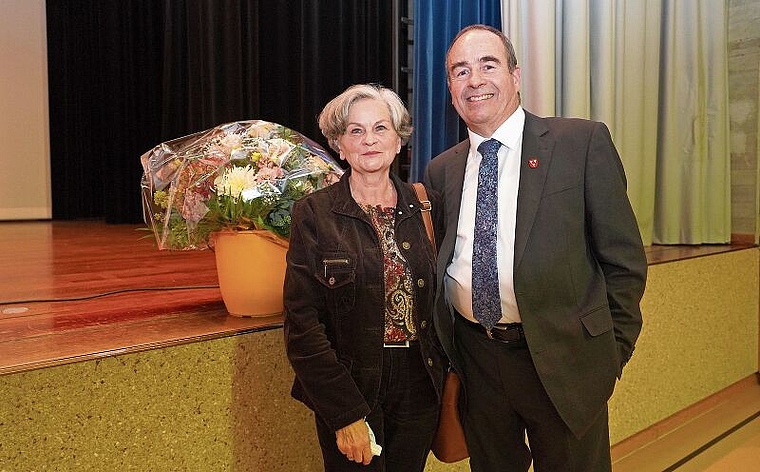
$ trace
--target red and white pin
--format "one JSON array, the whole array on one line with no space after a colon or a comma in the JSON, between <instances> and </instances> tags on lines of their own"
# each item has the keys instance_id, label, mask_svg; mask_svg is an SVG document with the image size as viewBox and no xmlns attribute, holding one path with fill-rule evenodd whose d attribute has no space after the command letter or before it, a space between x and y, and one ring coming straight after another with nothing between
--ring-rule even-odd
<instances>
[{"instance_id":1,"label":"red and white pin","mask_svg":"<svg viewBox=\"0 0 760 472\"><path fill-rule=\"evenodd\" d=\"M528 164L529 168L534 169L538 168L539 164L539 160L536 158L531 158L529 159L528 160Z\"/></svg>"}]
</instances>

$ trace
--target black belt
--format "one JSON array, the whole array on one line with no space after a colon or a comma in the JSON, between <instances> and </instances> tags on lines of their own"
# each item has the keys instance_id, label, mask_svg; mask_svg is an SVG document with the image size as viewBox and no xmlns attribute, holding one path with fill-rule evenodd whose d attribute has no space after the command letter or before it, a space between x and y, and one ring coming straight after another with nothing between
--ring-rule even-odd
<instances>
[{"instance_id":1,"label":"black belt","mask_svg":"<svg viewBox=\"0 0 760 472\"><path fill-rule=\"evenodd\" d=\"M469 326L477 330L482 334L484 334L490 339L504 343L513 343L525 340L525 338L522 323L497 323L492 329L488 330L482 325L479 323L474 322L459 314L459 317Z\"/></svg>"}]
</instances>

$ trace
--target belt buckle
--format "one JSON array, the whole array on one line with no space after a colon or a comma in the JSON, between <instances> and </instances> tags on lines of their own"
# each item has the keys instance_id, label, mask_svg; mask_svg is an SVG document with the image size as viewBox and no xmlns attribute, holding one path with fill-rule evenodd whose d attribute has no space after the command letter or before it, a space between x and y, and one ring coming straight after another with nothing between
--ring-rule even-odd
<instances>
[{"instance_id":1,"label":"belt buckle","mask_svg":"<svg viewBox=\"0 0 760 472\"><path fill-rule=\"evenodd\" d=\"M497 327L498 326L493 326L493 327L489 329L485 329L488 338L492 340L495 340L501 342L506 342L502 340L497 338L493 337L493 332L494 330L498 330L502 332L506 332L507 330L506 328L502 329Z\"/></svg>"},{"instance_id":2,"label":"belt buckle","mask_svg":"<svg viewBox=\"0 0 760 472\"><path fill-rule=\"evenodd\" d=\"M385 343L384 342L383 347L388 348L406 348L410 347L410 343L408 339L404 341L397 343Z\"/></svg>"},{"instance_id":3,"label":"belt buckle","mask_svg":"<svg viewBox=\"0 0 760 472\"><path fill-rule=\"evenodd\" d=\"M518 331L518 339L513 340L509 340L501 338L494 337L492 331L497 330L504 333L506 333L511 330L507 328L499 328L495 326L493 328L485 330L488 338L491 340L505 344L509 344L518 341L520 336Z\"/></svg>"}]
</instances>

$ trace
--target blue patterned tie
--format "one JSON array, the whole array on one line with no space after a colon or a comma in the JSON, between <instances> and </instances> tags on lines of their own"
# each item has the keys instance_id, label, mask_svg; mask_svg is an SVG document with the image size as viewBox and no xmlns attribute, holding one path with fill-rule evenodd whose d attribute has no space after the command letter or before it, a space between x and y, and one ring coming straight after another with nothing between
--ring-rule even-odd
<instances>
[{"instance_id":1,"label":"blue patterned tie","mask_svg":"<svg viewBox=\"0 0 760 472\"><path fill-rule=\"evenodd\" d=\"M497 239L498 205L497 191L498 175L498 162L497 153L502 144L494 139L489 139L478 145L478 151L483 155L479 169L474 232L472 269L472 303L474 316L485 328L490 330L501 319L501 308L497 264Z\"/></svg>"}]
</instances>

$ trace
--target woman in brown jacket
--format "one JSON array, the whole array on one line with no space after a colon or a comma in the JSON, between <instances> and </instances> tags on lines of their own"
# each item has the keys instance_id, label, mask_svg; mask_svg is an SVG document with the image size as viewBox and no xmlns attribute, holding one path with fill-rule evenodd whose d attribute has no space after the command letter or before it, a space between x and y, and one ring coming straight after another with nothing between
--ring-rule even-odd
<instances>
[{"instance_id":1,"label":"woman in brown jacket","mask_svg":"<svg viewBox=\"0 0 760 472\"><path fill-rule=\"evenodd\" d=\"M411 134L410 115L395 92L377 85L354 85L328 103L319 117L320 128L334 150L351 166L338 183L307 196L294 205L285 284L285 336L288 357L296 374L292 395L314 411L325 471L423 471L438 418L440 391L447 363L431 323L435 290L435 253L428 239L414 189L389 171L393 160ZM430 194L435 222L440 221L437 194ZM372 447L371 433L382 451Z\"/></svg>"}]
</instances>

